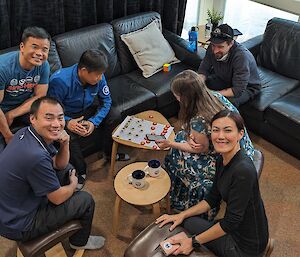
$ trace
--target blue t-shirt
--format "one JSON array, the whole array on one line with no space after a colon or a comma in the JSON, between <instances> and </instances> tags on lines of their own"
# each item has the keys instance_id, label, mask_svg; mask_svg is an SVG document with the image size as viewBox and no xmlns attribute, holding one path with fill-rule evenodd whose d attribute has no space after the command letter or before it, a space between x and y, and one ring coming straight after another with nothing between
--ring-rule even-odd
<instances>
[{"instance_id":1,"label":"blue t-shirt","mask_svg":"<svg viewBox=\"0 0 300 257\"><path fill-rule=\"evenodd\" d=\"M48 61L46 61L40 66L36 66L32 69L28 71L23 69L20 65L19 59L20 53L19 51L15 51L0 55L0 90L5 90L4 95L3 101L0 103L0 107L4 113L11 110L16 108L33 95L34 87L38 84L48 84L49 80L50 69Z\"/></svg>"},{"instance_id":2,"label":"blue t-shirt","mask_svg":"<svg viewBox=\"0 0 300 257\"><path fill-rule=\"evenodd\" d=\"M98 126L106 116L110 109L112 104L112 100L110 95L110 91L108 86L104 74L101 79L97 84L93 85L88 84L84 86L81 83L78 76L78 65L76 64L67 68L63 68L57 71L51 76L49 84L48 95L53 97L60 101L63 104L65 112L65 119L70 120L72 115L82 112L92 105L94 101L95 97L98 97L100 104L96 113L94 116L88 119L90 121L96 126Z\"/></svg>"},{"instance_id":3,"label":"blue t-shirt","mask_svg":"<svg viewBox=\"0 0 300 257\"><path fill-rule=\"evenodd\" d=\"M21 237L21 232L29 230L40 205L47 201L47 194L60 188L60 184L53 166L53 162L52 158L57 152L53 145L47 145L39 135L35 131L32 127L27 127L19 130L15 135L11 141L0 155L1 170L0 189L0 235L18 241Z\"/></svg>"}]
</instances>

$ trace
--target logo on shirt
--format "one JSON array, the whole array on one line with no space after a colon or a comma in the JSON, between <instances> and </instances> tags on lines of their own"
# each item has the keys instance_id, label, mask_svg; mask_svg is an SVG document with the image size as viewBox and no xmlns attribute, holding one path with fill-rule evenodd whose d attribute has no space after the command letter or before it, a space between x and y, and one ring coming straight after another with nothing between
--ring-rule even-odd
<instances>
[{"instance_id":1,"label":"logo on shirt","mask_svg":"<svg viewBox=\"0 0 300 257\"><path fill-rule=\"evenodd\" d=\"M12 86L14 86L18 85L18 80L16 79L12 79L10 82L11 87Z\"/></svg>"},{"instance_id":2,"label":"logo on shirt","mask_svg":"<svg viewBox=\"0 0 300 257\"><path fill-rule=\"evenodd\" d=\"M36 75L34 78L34 82L37 83L40 81L40 75Z\"/></svg>"},{"instance_id":3,"label":"logo on shirt","mask_svg":"<svg viewBox=\"0 0 300 257\"><path fill-rule=\"evenodd\" d=\"M110 93L109 88L106 84L102 89L103 94L105 95L109 95Z\"/></svg>"},{"instance_id":4,"label":"logo on shirt","mask_svg":"<svg viewBox=\"0 0 300 257\"><path fill-rule=\"evenodd\" d=\"M24 138L25 134L24 133L20 135L19 138L21 140Z\"/></svg>"}]
</instances>

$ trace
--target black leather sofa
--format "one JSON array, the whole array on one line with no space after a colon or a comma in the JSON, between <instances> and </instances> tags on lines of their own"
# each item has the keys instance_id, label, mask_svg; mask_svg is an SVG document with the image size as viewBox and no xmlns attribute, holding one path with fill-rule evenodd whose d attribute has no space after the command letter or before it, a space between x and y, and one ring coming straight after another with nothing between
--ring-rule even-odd
<instances>
[{"instance_id":1,"label":"black leather sofa","mask_svg":"<svg viewBox=\"0 0 300 257\"><path fill-rule=\"evenodd\" d=\"M262 80L262 89L259 95L249 102L242 106L240 109L248 128L289 153L300 159L300 23L278 18L274 18L268 21L264 34L251 39L243 43L254 55L258 64L259 73Z\"/></svg>"},{"instance_id":2,"label":"black leather sofa","mask_svg":"<svg viewBox=\"0 0 300 257\"><path fill-rule=\"evenodd\" d=\"M155 19L160 19L160 15L155 12L147 12L128 16L114 20L110 23L103 23L75 30L54 36L51 43L51 47L48 60L51 68L51 73L60 68L70 66L78 62L81 55L86 49L96 48L102 50L107 54L109 62L109 68L105 74L107 79L113 101L112 108L121 113L122 118L150 109L157 110L167 117L175 116L178 111L178 105L170 90L170 80L178 73L186 69L197 69L201 60L197 54L189 52L187 42L177 35L166 30L163 30L163 34L170 44L174 51L176 56L182 62L172 65L171 72L159 72L147 79L143 77L141 72L128 49L120 37L121 34L128 33L143 28ZM82 139L82 145L85 157L101 148L100 138L94 138L94 140ZM18 47L0 50L0 54L17 49Z\"/></svg>"}]
</instances>

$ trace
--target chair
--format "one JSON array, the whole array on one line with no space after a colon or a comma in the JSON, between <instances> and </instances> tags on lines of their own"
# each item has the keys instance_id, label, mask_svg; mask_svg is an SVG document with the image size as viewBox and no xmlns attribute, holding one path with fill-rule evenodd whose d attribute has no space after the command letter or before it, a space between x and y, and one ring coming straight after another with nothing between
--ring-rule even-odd
<instances>
[{"instance_id":1,"label":"chair","mask_svg":"<svg viewBox=\"0 0 300 257\"><path fill-rule=\"evenodd\" d=\"M171 233L169 230L171 224L167 224L160 229L156 223L152 223L139 234L129 245L125 251L124 257L141 257L139 256L148 257L166 257L160 248L159 244L164 240L182 231L184 231L188 234L184 229L184 228L179 226L175 228ZM198 252L194 251L187 257L217 257L213 253L203 246ZM270 257L272 252L273 252L275 240L270 238L269 239L264 255L264 257Z\"/></svg>"},{"instance_id":2,"label":"chair","mask_svg":"<svg viewBox=\"0 0 300 257\"><path fill-rule=\"evenodd\" d=\"M65 239L69 237L82 228L82 226L78 220L74 220L67 223L60 228L52 232L50 232L44 235L29 241L25 242L17 242L18 248L17 253L17 257L40 257L46 255L46 257L67 257L67 256L62 246L61 242ZM74 257L81 257L85 250L77 250L73 256Z\"/></svg>"},{"instance_id":3,"label":"chair","mask_svg":"<svg viewBox=\"0 0 300 257\"><path fill-rule=\"evenodd\" d=\"M263 153L259 150L258 149L254 149L254 153L253 160L254 165L257 171L258 178L260 178L260 174L261 175L264 163L264 157Z\"/></svg>"},{"instance_id":4,"label":"chair","mask_svg":"<svg viewBox=\"0 0 300 257\"><path fill-rule=\"evenodd\" d=\"M186 232L183 227L177 226L171 233L169 230L171 224L167 224L160 229L156 223L152 223L139 234L129 245L125 251L124 256L125 257L165 257L164 253L161 250L159 244L164 240L182 231ZM206 248L202 247L200 251L198 252L193 251L188 257L217 257Z\"/></svg>"}]
</instances>

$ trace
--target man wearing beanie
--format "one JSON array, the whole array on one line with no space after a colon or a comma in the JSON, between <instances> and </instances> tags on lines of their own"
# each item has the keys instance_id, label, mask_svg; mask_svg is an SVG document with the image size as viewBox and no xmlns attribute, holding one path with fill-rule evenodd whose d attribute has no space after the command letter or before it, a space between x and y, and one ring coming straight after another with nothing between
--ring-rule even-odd
<instances>
[{"instance_id":1,"label":"man wearing beanie","mask_svg":"<svg viewBox=\"0 0 300 257\"><path fill-rule=\"evenodd\" d=\"M209 89L217 91L230 100L237 107L245 103L259 93L261 87L261 83L258 72L256 62L250 51L234 40L234 31L228 24L221 24L211 34L210 43L205 56L199 67L198 73L203 77Z\"/></svg>"}]
</instances>

